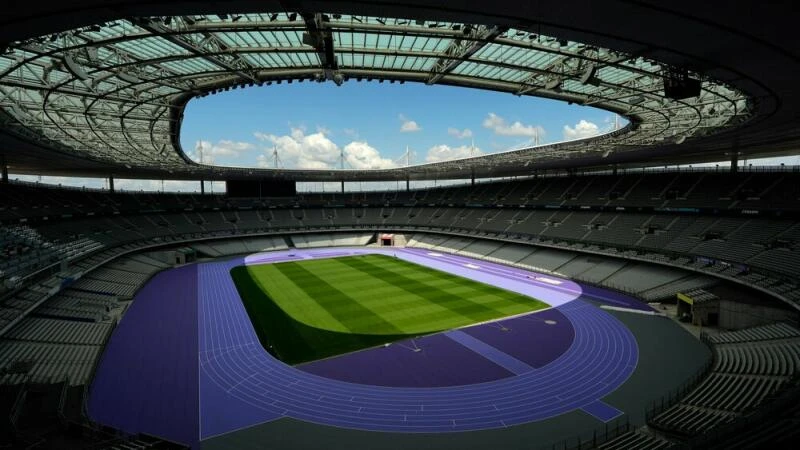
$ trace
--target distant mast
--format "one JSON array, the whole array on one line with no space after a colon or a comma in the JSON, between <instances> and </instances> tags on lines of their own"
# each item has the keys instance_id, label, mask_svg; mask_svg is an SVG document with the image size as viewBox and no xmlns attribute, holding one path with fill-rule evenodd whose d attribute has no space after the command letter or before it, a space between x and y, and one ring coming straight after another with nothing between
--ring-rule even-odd
<instances>
[{"instance_id":1,"label":"distant mast","mask_svg":"<svg viewBox=\"0 0 800 450\"><path fill-rule=\"evenodd\" d=\"M273 145L273 152L274 168L279 170L280 166L280 161L278 152L277 147L277 145Z\"/></svg>"}]
</instances>

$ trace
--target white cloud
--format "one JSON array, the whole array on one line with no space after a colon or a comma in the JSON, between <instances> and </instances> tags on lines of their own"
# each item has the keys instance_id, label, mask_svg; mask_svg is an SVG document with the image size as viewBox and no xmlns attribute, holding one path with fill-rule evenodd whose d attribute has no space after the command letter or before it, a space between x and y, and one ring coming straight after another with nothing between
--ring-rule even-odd
<instances>
[{"instance_id":1,"label":"white cloud","mask_svg":"<svg viewBox=\"0 0 800 450\"><path fill-rule=\"evenodd\" d=\"M409 119L400 113L399 118L401 122L400 132L415 132L423 130L415 121Z\"/></svg>"},{"instance_id":2,"label":"white cloud","mask_svg":"<svg viewBox=\"0 0 800 450\"><path fill-rule=\"evenodd\" d=\"M459 139L471 138L473 135L472 131L468 128L466 128L462 130L460 130L456 128L450 127L447 131L449 135L453 136Z\"/></svg>"},{"instance_id":3,"label":"white cloud","mask_svg":"<svg viewBox=\"0 0 800 450\"><path fill-rule=\"evenodd\" d=\"M335 167L335 163L339 157L339 151L338 146L322 133L318 132L306 135L303 128L296 127L291 129L290 134L280 136L258 132L254 134L257 139L270 144L270 148L265 149L266 158L256 158L260 167L269 167L272 159L272 146L276 148L283 167L303 169L322 169Z\"/></svg>"},{"instance_id":4,"label":"white cloud","mask_svg":"<svg viewBox=\"0 0 800 450\"><path fill-rule=\"evenodd\" d=\"M341 148L322 132L307 134L300 128L292 128L290 134L281 136L257 132L254 136L261 141L270 145L264 149L264 153L256 158L258 166L264 168L274 167L273 146L277 151L281 166L285 168L310 169L331 169L340 167L340 155L343 151L347 165L356 169L373 169L394 167L394 162L381 157L379 151L363 141L353 141Z\"/></svg>"},{"instance_id":5,"label":"white cloud","mask_svg":"<svg viewBox=\"0 0 800 450\"><path fill-rule=\"evenodd\" d=\"M541 141L545 134L544 128L538 125L527 125L523 124L519 121L516 121L510 124L502 117L494 113L490 112L487 117L483 122L483 126L488 129L490 129L496 134L504 136L517 136L534 137L538 136Z\"/></svg>"},{"instance_id":6,"label":"white cloud","mask_svg":"<svg viewBox=\"0 0 800 450\"><path fill-rule=\"evenodd\" d=\"M254 150L256 146L248 142L225 140L220 140L215 144L209 141L198 141L193 150L187 152L187 154L192 160L206 164L213 164L218 163L222 160L230 160L239 158L245 153Z\"/></svg>"},{"instance_id":7,"label":"white cloud","mask_svg":"<svg viewBox=\"0 0 800 450\"><path fill-rule=\"evenodd\" d=\"M392 168L396 166L395 162L389 159L382 158L377 150L369 145L367 142L351 142L344 147L345 159L353 169L383 169Z\"/></svg>"},{"instance_id":8,"label":"white cloud","mask_svg":"<svg viewBox=\"0 0 800 450\"><path fill-rule=\"evenodd\" d=\"M582 119L573 127L565 125L563 129L563 135L565 141L586 138L598 135L600 131L599 127L593 123Z\"/></svg>"},{"instance_id":9,"label":"white cloud","mask_svg":"<svg viewBox=\"0 0 800 450\"><path fill-rule=\"evenodd\" d=\"M429 163L437 162L461 158L465 158L471 156L478 156L484 153L477 147L471 148L470 146L464 145L456 147L452 147L443 144L431 147L428 151L425 161Z\"/></svg>"}]
</instances>

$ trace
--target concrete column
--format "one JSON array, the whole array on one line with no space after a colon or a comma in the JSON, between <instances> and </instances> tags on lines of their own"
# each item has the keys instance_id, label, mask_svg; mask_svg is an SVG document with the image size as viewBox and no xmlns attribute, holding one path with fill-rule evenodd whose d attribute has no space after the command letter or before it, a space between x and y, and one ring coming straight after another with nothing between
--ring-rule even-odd
<instances>
[{"instance_id":1,"label":"concrete column","mask_svg":"<svg viewBox=\"0 0 800 450\"><path fill-rule=\"evenodd\" d=\"M202 195L206 194L205 193L205 187L204 180L200 180L201 194Z\"/></svg>"},{"instance_id":2,"label":"concrete column","mask_svg":"<svg viewBox=\"0 0 800 450\"><path fill-rule=\"evenodd\" d=\"M731 173L737 173L738 171L738 161L739 157L738 152L738 148L735 148L731 155L731 162L730 169Z\"/></svg>"},{"instance_id":3,"label":"concrete column","mask_svg":"<svg viewBox=\"0 0 800 450\"><path fill-rule=\"evenodd\" d=\"M731 153L731 162L730 167L731 173L738 173L739 151L739 141L738 137L734 137L733 146Z\"/></svg>"},{"instance_id":4,"label":"concrete column","mask_svg":"<svg viewBox=\"0 0 800 450\"><path fill-rule=\"evenodd\" d=\"M406 182L406 190L407 192L410 191L410 181L407 177Z\"/></svg>"},{"instance_id":5,"label":"concrete column","mask_svg":"<svg viewBox=\"0 0 800 450\"><path fill-rule=\"evenodd\" d=\"M109 189L111 193L113 193L115 192L114 183L114 179L113 175L110 175L109 178Z\"/></svg>"},{"instance_id":6,"label":"concrete column","mask_svg":"<svg viewBox=\"0 0 800 450\"><path fill-rule=\"evenodd\" d=\"M344 180L341 180L341 192L344 193L345 191L345 184Z\"/></svg>"},{"instance_id":7,"label":"concrete column","mask_svg":"<svg viewBox=\"0 0 800 450\"><path fill-rule=\"evenodd\" d=\"M8 171L8 167L6 162L5 155L0 155L0 166L2 166L2 177L1 182L6 185L9 181Z\"/></svg>"}]
</instances>

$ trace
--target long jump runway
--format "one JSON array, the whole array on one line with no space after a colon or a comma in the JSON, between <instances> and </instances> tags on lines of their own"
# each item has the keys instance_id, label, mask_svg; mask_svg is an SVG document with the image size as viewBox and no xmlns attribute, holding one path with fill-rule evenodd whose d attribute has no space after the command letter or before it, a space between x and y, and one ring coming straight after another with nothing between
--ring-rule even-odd
<instances>
[{"instance_id":1,"label":"long jump runway","mask_svg":"<svg viewBox=\"0 0 800 450\"><path fill-rule=\"evenodd\" d=\"M188 314L197 314L196 328L185 332L196 335L197 397L193 403L158 389L159 395L146 393L154 372L144 367L137 371L127 364L124 374L113 364L123 351L131 359L139 351L178 363L187 359L171 352L185 352L186 345L174 346L166 342L146 348L129 345L138 333L146 332L148 314L134 313L137 308L150 309L153 317L161 313L163 301L137 297L106 348L90 393L89 412L94 420L132 432L147 432L192 445L209 438L284 417L332 426L371 431L412 432L459 432L505 427L547 419L579 409L604 423L623 413L602 400L620 386L635 370L639 351L632 333L614 317L581 298L582 288L571 281L473 259L421 249L386 250L361 248L302 250L275 252L192 266L196 272L187 283L196 283L196 289L181 291L196 301L182 301ZM411 340L293 367L276 360L262 348L229 273L236 265L381 252L535 297L553 305L551 309ZM160 384L187 383L185 366L158 370ZM623 297L603 298L616 306L641 307ZM159 410L158 423L149 423L148 410ZM107 400L121 395L129 402L123 405ZM195 427L187 431L187 414L193 414ZM160 289L141 291L152 296ZM119 414L120 407L134 412ZM133 317L139 324L125 323ZM429 358L435 350L441 357Z\"/></svg>"}]
</instances>

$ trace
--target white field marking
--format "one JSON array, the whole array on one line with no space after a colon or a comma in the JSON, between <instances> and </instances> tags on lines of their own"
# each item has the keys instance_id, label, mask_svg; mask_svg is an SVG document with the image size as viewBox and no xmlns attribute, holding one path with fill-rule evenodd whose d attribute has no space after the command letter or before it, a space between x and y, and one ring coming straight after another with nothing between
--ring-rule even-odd
<instances>
[{"instance_id":1,"label":"white field marking","mask_svg":"<svg viewBox=\"0 0 800 450\"><path fill-rule=\"evenodd\" d=\"M453 330L457 330L485 324L494 323L517 318L538 313L544 311L549 310L555 308L552 306L548 306L548 307L536 310L524 312L516 314L510 315L473 323L464 325L459 327L453 328Z\"/></svg>"},{"instance_id":2,"label":"white field marking","mask_svg":"<svg viewBox=\"0 0 800 450\"><path fill-rule=\"evenodd\" d=\"M427 255L435 257L439 257L444 256L440 253L428 252Z\"/></svg>"},{"instance_id":3,"label":"white field marking","mask_svg":"<svg viewBox=\"0 0 800 450\"><path fill-rule=\"evenodd\" d=\"M480 267L476 265L472 264L465 264L465 267L472 269L480 269Z\"/></svg>"}]
</instances>

